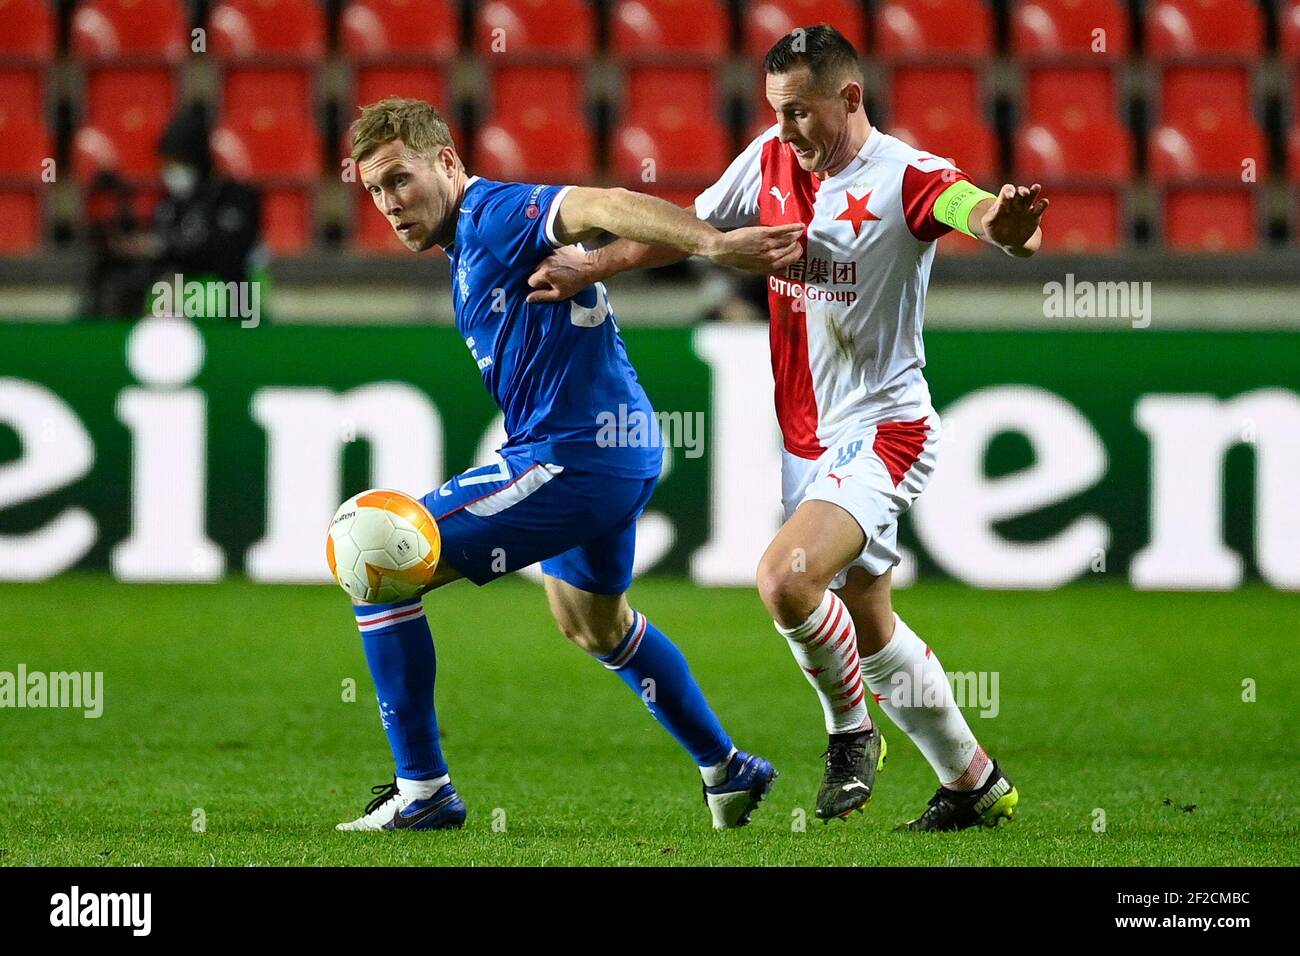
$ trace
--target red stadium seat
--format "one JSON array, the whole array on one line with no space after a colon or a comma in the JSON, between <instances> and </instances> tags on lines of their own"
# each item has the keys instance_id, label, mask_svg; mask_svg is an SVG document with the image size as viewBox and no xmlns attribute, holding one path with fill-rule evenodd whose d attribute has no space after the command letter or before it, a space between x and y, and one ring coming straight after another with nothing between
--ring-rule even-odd
<instances>
[{"instance_id":1,"label":"red stadium seat","mask_svg":"<svg viewBox=\"0 0 1300 956\"><path fill-rule=\"evenodd\" d=\"M933 55L983 57L993 53L993 22L990 9L983 0L889 0L878 9L875 22L876 50L881 56L892 59Z\"/></svg>"},{"instance_id":2,"label":"red stadium seat","mask_svg":"<svg viewBox=\"0 0 1300 956\"><path fill-rule=\"evenodd\" d=\"M728 53L730 32L725 4L716 0L619 0L612 13L612 48L621 57L655 54L692 55L710 57L723 57Z\"/></svg>"},{"instance_id":3,"label":"red stadium seat","mask_svg":"<svg viewBox=\"0 0 1300 956\"><path fill-rule=\"evenodd\" d=\"M1160 109L1161 123L1151 131L1149 145L1151 177L1157 181L1211 178L1241 180L1245 161L1253 160L1256 175L1262 178L1268 167L1268 148L1264 135L1254 122L1250 105L1250 79L1246 69L1193 67L1167 69L1163 78Z\"/></svg>"},{"instance_id":4,"label":"red stadium seat","mask_svg":"<svg viewBox=\"0 0 1300 956\"><path fill-rule=\"evenodd\" d=\"M628 182L661 182L665 183L702 182L706 185L722 173L731 159L730 136L710 115L688 110L671 102L664 102L657 109L643 112L619 127L614 136L613 166L616 176Z\"/></svg>"},{"instance_id":5,"label":"red stadium seat","mask_svg":"<svg viewBox=\"0 0 1300 956\"><path fill-rule=\"evenodd\" d=\"M1043 236L1043 252L1094 254L1112 251L1123 245L1124 220L1119 191L1112 189L1081 190L1077 189L1049 189L1044 193L1051 203Z\"/></svg>"},{"instance_id":6,"label":"red stadium seat","mask_svg":"<svg viewBox=\"0 0 1300 956\"><path fill-rule=\"evenodd\" d=\"M896 125L902 116L909 119L932 109L939 108L978 117L983 115L980 100L979 78L974 69L905 67L892 70L890 82L890 114Z\"/></svg>"},{"instance_id":7,"label":"red stadium seat","mask_svg":"<svg viewBox=\"0 0 1300 956\"><path fill-rule=\"evenodd\" d=\"M459 37L458 4L452 0L350 0L340 19L340 41L343 51L351 58L382 56L397 53L453 57L457 54Z\"/></svg>"},{"instance_id":8,"label":"red stadium seat","mask_svg":"<svg viewBox=\"0 0 1300 956\"><path fill-rule=\"evenodd\" d=\"M71 22L71 46L78 59L114 59L127 58L180 60L189 49L190 39L187 19L181 0L87 0L77 7Z\"/></svg>"},{"instance_id":9,"label":"red stadium seat","mask_svg":"<svg viewBox=\"0 0 1300 956\"><path fill-rule=\"evenodd\" d=\"M861 5L853 0L761 0L750 4L743 17L745 26L745 52L753 57L762 58L777 41L797 27L826 23L833 25L862 53L867 50L867 31Z\"/></svg>"},{"instance_id":10,"label":"red stadium seat","mask_svg":"<svg viewBox=\"0 0 1300 956\"><path fill-rule=\"evenodd\" d=\"M710 67L671 67L635 66L628 70L624 98L625 112L629 117L634 118L658 109L665 104L670 104L712 120L716 114L718 93L715 87L717 73Z\"/></svg>"},{"instance_id":11,"label":"red stadium seat","mask_svg":"<svg viewBox=\"0 0 1300 956\"><path fill-rule=\"evenodd\" d=\"M886 130L914 147L949 158L976 179L995 178L999 169L996 135L981 118L978 77L972 69L907 67L893 70L891 81L890 125Z\"/></svg>"},{"instance_id":12,"label":"red stadium seat","mask_svg":"<svg viewBox=\"0 0 1300 956\"><path fill-rule=\"evenodd\" d=\"M276 255L291 255L301 253L312 244L313 227L311 190L303 188L271 188L262 191L262 238Z\"/></svg>"},{"instance_id":13,"label":"red stadium seat","mask_svg":"<svg viewBox=\"0 0 1300 956\"><path fill-rule=\"evenodd\" d=\"M13 179L38 182L45 171L45 162L54 157L52 142L42 114L38 111L15 110L0 102L0 141L6 145L0 151L0 179ZM0 85L4 82L5 74L0 72Z\"/></svg>"},{"instance_id":14,"label":"red stadium seat","mask_svg":"<svg viewBox=\"0 0 1300 956\"><path fill-rule=\"evenodd\" d=\"M491 78L491 113L495 116L516 116L539 107L560 113L581 117L585 109L585 98L583 76L576 67L556 66L537 67L521 66L502 66L493 71Z\"/></svg>"},{"instance_id":15,"label":"red stadium seat","mask_svg":"<svg viewBox=\"0 0 1300 956\"><path fill-rule=\"evenodd\" d=\"M209 18L211 37L210 49L216 56L227 59L269 55L314 60L322 58L325 50L325 14L317 0L222 0L212 11Z\"/></svg>"},{"instance_id":16,"label":"red stadium seat","mask_svg":"<svg viewBox=\"0 0 1300 956\"><path fill-rule=\"evenodd\" d=\"M1279 45L1282 53L1293 61L1300 61L1300 0L1290 0L1279 14Z\"/></svg>"},{"instance_id":17,"label":"red stadium seat","mask_svg":"<svg viewBox=\"0 0 1300 956\"><path fill-rule=\"evenodd\" d=\"M0 56L7 59L20 57L44 61L53 57L55 46L55 22L52 4L47 0L0 0Z\"/></svg>"},{"instance_id":18,"label":"red stadium seat","mask_svg":"<svg viewBox=\"0 0 1300 956\"><path fill-rule=\"evenodd\" d=\"M434 105L445 117L449 100L447 92L446 75L444 69L434 66L423 66L375 64L358 67L354 86L356 103L360 105L372 103L390 96L397 96L421 99Z\"/></svg>"},{"instance_id":19,"label":"red stadium seat","mask_svg":"<svg viewBox=\"0 0 1300 956\"><path fill-rule=\"evenodd\" d=\"M1082 112L1091 118L1102 117L1113 121L1117 115L1115 89L1115 74L1108 66L1071 68L1061 67L1034 67L1025 71L1026 89L1023 121L1047 125L1058 125L1075 111Z\"/></svg>"},{"instance_id":20,"label":"red stadium seat","mask_svg":"<svg viewBox=\"0 0 1300 956\"><path fill-rule=\"evenodd\" d=\"M1053 56L1084 55L1093 58L1101 55L1124 57L1131 47L1130 26L1127 10L1121 0L1017 0L1012 13L1011 47L1017 55Z\"/></svg>"},{"instance_id":21,"label":"red stadium seat","mask_svg":"<svg viewBox=\"0 0 1300 956\"><path fill-rule=\"evenodd\" d=\"M264 107L268 107L277 112L294 112L306 118L313 116L312 77L309 70L290 67L240 67L227 70L224 74L221 115L228 120L251 115Z\"/></svg>"},{"instance_id":22,"label":"red stadium seat","mask_svg":"<svg viewBox=\"0 0 1300 956\"><path fill-rule=\"evenodd\" d=\"M1240 252L1253 250L1257 245L1253 190L1248 188L1211 189L1171 189L1166 193L1164 203L1164 238L1166 247L1175 251L1200 252Z\"/></svg>"},{"instance_id":23,"label":"red stadium seat","mask_svg":"<svg viewBox=\"0 0 1300 956\"><path fill-rule=\"evenodd\" d=\"M499 56L534 55L561 56L574 59L591 55L596 50L596 30L595 15L591 4L582 0L487 0L478 8L477 33L480 53Z\"/></svg>"},{"instance_id":24,"label":"red stadium seat","mask_svg":"<svg viewBox=\"0 0 1300 956\"><path fill-rule=\"evenodd\" d=\"M1252 59L1263 52L1264 24L1257 0L1156 0L1147 6L1145 20L1147 53L1156 59L1223 54Z\"/></svg>"},{"instance_id":25,"label":"red stadium seat","mask_svg":"<svg viewBox=\"0 0 1300 956\"><path fill-rule=\"evenodd\" d=\"M40 190L32 188L19 189L1 188L0 193L0 221L6 225L0 232L0 254L7 255L23 254L37 251L41 244L41 225Z\"/></svg>"},{"instance_id":26,"label":"red stadium seat","mask_svg":"<svg viewBox=\"0 0 1300 956\"><path fill-rule=\"evenodd\" d=\"M43 117L45 108L43 94L42 69L38 67L0 68L0 109L12 113L29 115L33 117Z\"/></svg>"},{"instance_id":27,"label":"red stadium seat","mask_svg":"<svg viewBox=\"0 0 1300 956\"><path fill-rule=\"evenodd\" d=\"M1073 180L1098 180L1122 182L1132 175L1132 143L1128 129L1116 119L1112 71L1107 67L1090 68L1036 68L1028 71L1025 118L1016 133L1014 166L1021 181L1059 182Z\"/></svg>"},{"instance_id":28,"label":"red stadium seat","mask_svg":"<svg viewBox=\"0 0 1300 956\"><path fill-rule=\"evenodd\" d=\"M1246 68L1229 67L1184 66L1166 68L1163 72L1160 88L1160 115L1166 123L1184 122L1204 108L1236 119L1248 119L1252 116L1251 99L1251 76Z\"/></svg>"},{"instance_id":29,"label":"red stadium seat","mask_svg":"<svg viewBox=\"0 0 1300 956\"><path fill-rule=\"evenodd\" d=\"M154 177L160 168L156 150L161 134L172 115L175 93L175 78L170 67L129 68L121 67L103 67L91 70L87 77L84 101L85 121L73 140L74 165L79 179L86 179L99 169L112 169L129 178Z\"/></svg>"},{"instance_id":30,"label":"red stadium seat","mask_svg":"<svg viewBox=\"0 0 1300 956\"><path fill-rule=\"evenodd\" d=\"M549 110L538 103L508 117L501 117L479 128L475 137L474 160L475 169L491 179L562 182L589 179L594 173L593 137L580 118L570 113Z\"/></svg>"},{"instance_id":31,"label":"red stadium seat","mask_svg":"<svg viewBox=\"0 0 1300 956\"><path fill-rule=\"evenodd\" d=\"M212 135L212 150L215 162L234 178L261 181L270 180L314 181L321 173L320 133L305 115L292 105L279 108L270 104L264 104L233 117L224 117Z\"/></svg>"}]
</instances>

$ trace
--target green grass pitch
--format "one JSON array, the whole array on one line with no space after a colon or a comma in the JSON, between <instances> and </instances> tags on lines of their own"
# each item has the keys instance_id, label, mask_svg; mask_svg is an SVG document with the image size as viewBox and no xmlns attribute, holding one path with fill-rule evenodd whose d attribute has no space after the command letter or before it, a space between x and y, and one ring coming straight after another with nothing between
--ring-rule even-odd
<instances>
[{"instance_id":1,"label":"green grass pitch","mask_svg":"<svg viewBox=\"0 0 1300 956\"><path fill-rule=\"evenodd\" d=\"M105 712L96 720L70 710L0 709L0 865L568 865L827 865L1293 865L1300 863L1298 598L1257 586L1226 594L1137 594L1120 586L1082 585L1050 593L982 592L947 583L924 583L896 594L898 609L952 671L998 671L1001 711L992 719L967 712L979 738L1015 780L1022 794L1018 817L1004 829L939 835L899 834L891 827L923 808L936 783L917 750L873 708L890 744L890 758L867 813L827 826L811 817L824 740L817 703L751 590L702 590L680 581L650 578L635 585L632 597L681 647L737 744L770 757L782 775L748 829L713 834L694 768L622 683L556 634L538 586L507 580L481 590L460 583L426 600L439 655L438 703L452 773L471 811L466 830L446 833L341 834L333 823L354 817L392 770L360 644L344 596L333 587L270 587L235 581L209 586L131 586L84 574L37 585L0 585L0 671L103 671ZM1245 678L1255 680L1257 701L1242 701ZM344 700L346 680L355 680L355 701Z\"/></svg>"}]
</instances>

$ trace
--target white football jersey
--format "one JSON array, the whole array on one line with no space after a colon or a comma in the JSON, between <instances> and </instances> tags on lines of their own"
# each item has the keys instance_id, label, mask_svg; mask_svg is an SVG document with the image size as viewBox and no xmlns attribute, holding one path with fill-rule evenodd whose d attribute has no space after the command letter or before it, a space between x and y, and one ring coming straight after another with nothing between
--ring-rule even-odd
<instances>
[{"instance_id":1,"label":"white football jersey","mask_svg":"<svg viewBox=\"0 0 1300 956\"><path fill-rule=\"evenodd\" d=\"M719 229L804 222L804 258L787 269L785 276L768 275L771 351L777 415L787 451L806 459L816 459L841 436L857 426L917 419L931 412L929 390L923 376L922 326L926 291L937 239L951 230L932 216L936 198L955 181L970 179L945 159L920 151L874 128L856 157L838 174L823 180L801 169L791 148L778 139L779 126L774 126L754 140L715 183L696 198L696 215Z\"/></svg>"}]
</instances>

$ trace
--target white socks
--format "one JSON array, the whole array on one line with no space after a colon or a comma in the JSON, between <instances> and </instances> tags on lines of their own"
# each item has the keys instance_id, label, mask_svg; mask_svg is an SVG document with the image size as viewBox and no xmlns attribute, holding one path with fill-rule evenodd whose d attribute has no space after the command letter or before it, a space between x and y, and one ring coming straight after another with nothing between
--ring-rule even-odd
<instances>
[{"instance_id":1,"label":"white socks","mask_svg":"<svg viewBox=\"0 0 1300 956\"><path fill-rule=\"evenodd\" d=\"M717 786L726 782L730 763L738 750L733 746L727 757L717 764L710 766L703 766L699 768L705 786Z\"/></svg>"},{"instance_id":2,"label":"white socks","mask_svg":"<svg viewBox=\"0 0 1300 956\"><path fill-rule=\"evenodd\" d=\"M880 651L860 660L862 677L885 713L918 747L944 786L957 790L973 790L984 784L992 770L992 763L979 745L954 700L947 676L933 651L895 614L895 631L889 642Z\"/></svg>"},{"instance_id":3,"label":"white socks","mask_svg":"<svg viewBox=\"0 0 1300 956\"><path fill-rule=\"evenodd\" d=\"M843 733L866 729L871 726L866 705L855 630L850 614L841 600L832 591L827 590L818 608L800 625L790 630L776 623L776 628L787 640L796 661L817 693L823 707L827 733Z\"/></svg>"},{"instance_id":4,"label":"white socks","mask_svg":"<svg viewBox=\"0 0 1300 956\"><path fill-rule=\"evenodd\" d=\"M399 793L413 800L422 800L431 798L442 786L450 782L450 776L444 775L427 780L413 780L397 777L396 781Z\"/></svg>"}]
</instances>

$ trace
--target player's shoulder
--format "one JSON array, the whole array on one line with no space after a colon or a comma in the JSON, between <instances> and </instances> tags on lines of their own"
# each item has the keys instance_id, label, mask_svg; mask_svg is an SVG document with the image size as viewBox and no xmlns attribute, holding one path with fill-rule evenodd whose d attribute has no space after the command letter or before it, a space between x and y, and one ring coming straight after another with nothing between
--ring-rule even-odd
<instances>
[{"instance_id":1,"label":"player's shoulder","mask_svg":"<svg viewBox=\"0 0 1300 956\"><path fill-rule=\"evenodd\" d=\"M877 130L881 138L880 144L874 152L872 158L884 163L895 164L903 168L912 168L924 173L947 169L957 168L949 159L911 145L896 136Z\"/></svg>"}]
</instances>

